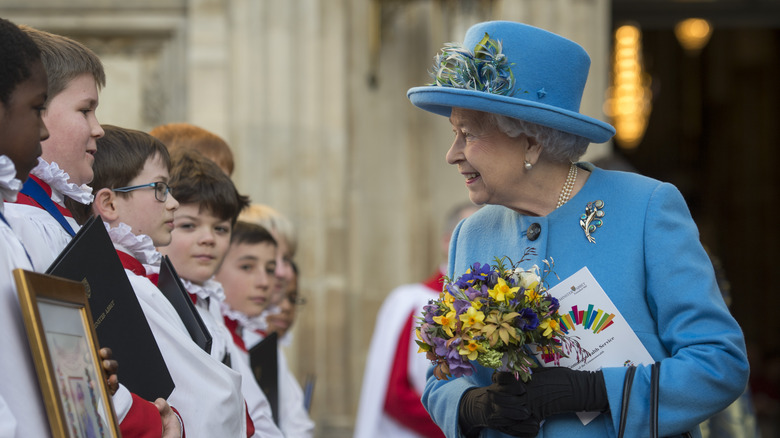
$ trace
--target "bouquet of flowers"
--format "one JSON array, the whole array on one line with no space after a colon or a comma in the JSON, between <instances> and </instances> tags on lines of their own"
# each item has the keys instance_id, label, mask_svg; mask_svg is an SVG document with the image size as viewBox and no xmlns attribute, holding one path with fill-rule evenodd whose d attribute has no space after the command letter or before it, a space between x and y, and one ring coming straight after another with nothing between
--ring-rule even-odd
<instances>
[{"instance_id":1,"label":"bouquet of flowers","mask_svg":"<svg viewBox=\"0 0 780 438\"><path fill-rule=\"evenodd\" d=\"M474 370L473 360L484 366L501 371L511 371L525 382L531 378L532 368L537 366L534 356L539 352L544 361L557 363L575 349L578 359L582 352L577 341L565 335L560 328L559 304L557 299L547 294L544 279L551 270L552 263L545 260L546 269L543 277L535 264L529 271L517 267L534 249L525 252L522 259L516 265L507 257L495 258L495 265L475 263L456 281L445 277L443 290L438 300L431 300L423 309L416 331L419 347L435 365L434 374L438 379L471 375Z\"/></svg>"}]
</instances>

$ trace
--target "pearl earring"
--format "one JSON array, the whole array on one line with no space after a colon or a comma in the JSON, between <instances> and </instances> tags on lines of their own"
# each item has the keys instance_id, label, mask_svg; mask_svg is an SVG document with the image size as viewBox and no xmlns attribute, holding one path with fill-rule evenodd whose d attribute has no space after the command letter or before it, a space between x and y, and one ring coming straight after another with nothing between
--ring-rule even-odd
<instances>
[{"instance_id":1,"label":"pearl earring","mask_svg":"<svg viewBox=\"0 0 780 438\"><path fill-rule=\"evenodd\" d=\"M525 160L524 161L524 166L525 170L531 170L533 166L529 161Z\"/></svg>"}]
</instances>

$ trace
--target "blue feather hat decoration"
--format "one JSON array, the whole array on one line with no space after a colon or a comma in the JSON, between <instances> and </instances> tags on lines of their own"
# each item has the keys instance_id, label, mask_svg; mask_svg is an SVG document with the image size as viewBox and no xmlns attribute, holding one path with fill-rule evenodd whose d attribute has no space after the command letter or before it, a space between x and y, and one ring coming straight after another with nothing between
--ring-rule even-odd
<instances>
[{"instance_id":1,"label":"blue feather hat decoration","mask_svg":"<svg viewBox=\"0 0 780 438\"><path fill-rule=\"evenodd\" d=\"M556 34L526 24L504 21L493 21L475 24L467 32L462 44L448 43L435 58L431 75L434 81L431 85L409 89L406 96L419 108L448 117L454 107L499 114L550 127L584 137L595 143L607 142L615 133L614 127L602 121L580 114L579 108L590 65L590 58L581 46Z\"/></svg>"}]
</instances>

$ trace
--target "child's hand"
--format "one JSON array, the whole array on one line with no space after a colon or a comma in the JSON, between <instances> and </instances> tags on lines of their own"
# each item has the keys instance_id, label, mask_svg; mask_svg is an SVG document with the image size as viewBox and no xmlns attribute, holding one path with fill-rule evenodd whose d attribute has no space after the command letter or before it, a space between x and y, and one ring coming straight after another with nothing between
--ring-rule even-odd
<instances>
[{"instance_id":1,"label":"child's hand","mask_svg":"<svg viewBox=\"0 0 780 438\"><path fill-rule=\"evenodd\" d=\"M163 428L161 438L178 438L182 437L180 420L165 399L157 398L154 403L160 413Z\"/></svg>"},{"instance_id":2,"label":"child's hand","mask_svg":"<svg viewBox=\"0 0 780 438\"><path fill-rule=\"evenodd\" d=\"M117 391L119 386L117 374L118 366L118 361L111 359L112 353L111 348L105 347L98 350L101 358L101 364L106 375L106 382L110 395L113 396Z\"/></svg>"}]
</instances>

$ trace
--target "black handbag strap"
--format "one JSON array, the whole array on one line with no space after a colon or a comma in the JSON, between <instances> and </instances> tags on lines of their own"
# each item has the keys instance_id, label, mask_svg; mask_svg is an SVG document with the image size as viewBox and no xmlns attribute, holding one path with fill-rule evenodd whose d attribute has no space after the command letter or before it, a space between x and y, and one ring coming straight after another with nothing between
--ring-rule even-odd
<instances>
[{"instance_id":1,"label":"black handbag strap","mask_svg":"<svg viewBox=\"0 0 780 438\"><path fill-rule=\"evenodd\" d=\"M650 403L651 407L650 420L650 438L658 438L658 422L659 388L659 382L661 362L655 362L651 368L651 396Z\"/></svg>"},{"instance_id":2,"label":"black handbag strap","mask_svg":"<svg viewBox=\"0 0 780 438\"><path fill-rule=\"evenodd\" d=\"M621 409L618 436L618 438L623 438L626 424L626 420L630 398L631 388L634 377L637 368L633 365L628 367L625 375L623 389Z\"/></svg>"},{"instance_id":3,"label":"black handbag strap","mask_svg":"<svg viewBox=\"0 0 780 438\"><path fill-rule=\"evenodd\" d=\"M658 411L660 384L659 383L661 362L656 362L651 367L650 422L650 438L658 438ZM620 420L618 434L618 438L623 438L625 429L631 390L631 387L637 367L632 366L627 369L624 381L623 392L623 397L621 407ZM691 432L687 432L680 436L684 438L692 438Z\"/></svg>"}]
</instances>

